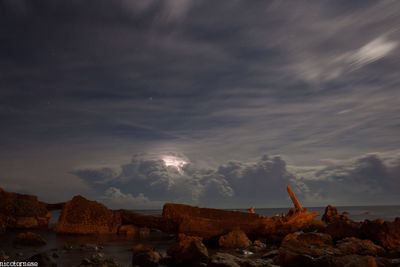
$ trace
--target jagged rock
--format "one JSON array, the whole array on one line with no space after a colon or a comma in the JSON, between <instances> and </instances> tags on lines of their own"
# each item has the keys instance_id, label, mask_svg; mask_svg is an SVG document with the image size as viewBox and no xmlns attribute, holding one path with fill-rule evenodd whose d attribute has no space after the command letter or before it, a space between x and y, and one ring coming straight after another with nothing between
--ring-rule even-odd
<instances>
[{"instance_id":1,"label":"jagged rock","mask_svg":"<svg viewBox=\"0 0 400 267\"><path fill-rule=\"evenodd\" d=\"M27 233L20 233L14 241L15 245L32 246L41 246L46 244L46 241L38 234L30 232L25 232Z\"/></svg>"},{"instance_id":2,"label":"jagged rock","mask_svg":"<svg viewBox=\"0 0 400 267\"><path fill-rule=\"evenodd\" d=\"M375 245L372 241L368 240L362 240L357 238L351 237L350 238L346 238L337 242L337 247L343 255L355 254L362 255L379 256L383 256L385 253L385 249L380 246Z\"/></svg>"},{"instance_id":3,"label":"jagged rock","mask_svg":"<svg viewBox=\"0 0 400 267\"><path fill-rule=\"evenodd\" d=\"M251 259L245 258L245 259L226 253L222 253L218 252L211 257L208 266L211 267L240 267L238 266L247 267L257 267L270 266L274 266L271 259Z\"/></svg>"},{"instance_id":4,"label":"jagged rock","mask_svg":"<svg viewBox=\"0 0 400 267\"><path fill-rule=\"evenodd\" d=\"M348 237L361 237L361 224L359 223L354 222L350 220L344 221L346 220L337 220L333 222L329 224L328 224L324 231L326 233L330 235L331 235L334 240L339 240Z\"/></svg>"},{"instance_id":5,"label":"jagged rock","mask_svg":"<svg viewBox=\"0 0 400 267\"><path fill-rule=\"evenodd\" d=\"M127 210L119 210L117 211L121 214L122 224L125 225L133 225L138 227L141 228L145 227L146 228L164 230L165 226L165 222L164 218L160 215L156 215L146 214L139 212Z\"/></svg>"},{"instance_id":6,"label":"jagged rock","mask_svg":"<svg viewBox=\"0 0 400 267\"><path fill-rule=\"evenodd\" d=\"M5 215L0 213L0 234L3 234L5 232L8 225L8 216Z\"/></svg>"},{"instance_id":7,"label":"jagged rock","mask_svg":"<svg viewBox=\"0 0 400 267\"><path fill-rule=\"evenodd\" d=\"M198 262L207 262L209 259L208 251L206 247L202 242L202 237L188 236L181 234L179 236L179 241L168 249L167 254L171 256L175 264L180 264Z\"/></svg>"},{"instance_id":8,"label":"jagged rock","mask_svg":"<svg viewBox=\"0 0 400 267\"><path fill-rule=\"evenodd\" d=\"M321 233L304 233L299 235L295 234L288 234L283 240L279 249L279 255L275 257L274 262L280 265L285 266L312 266L313 258L320 257L326 255L337 255L337 249L333 248L333 242L331 236Z\"/></svg>"},{"instance_id":9,"label":"jagged rock","mask_svg":"<svg viewBox=\"0 0 400 267\"><path fill-rule=\"evenodd\" d=\"M347 216L344 213L340 215L338 212L337 208L330 205L328 205L325 209L325 211L322 217L322 221L323 221L327 223L331 223L337 221L345 221L349 220Z\"/></svg>"},{"instance_id":10,"label":"jagged rock","mask_svg":"<svg viewBox=\"0 0 400 267\"><path fill-rule=\"evenodd\" d=\"M366 220L362 223L361 230L362 236L390 250L397 249L395 248L400 248L400 218L396 218L393 222L383 221L379 219L372 221Z\"/></svg>"},{"instance_id":11,"label":"jagged rock","mask_svg":"<svg viewBox=\"0 0 400 267\"><path fill-rule=\"evenodd\" d=\"M140 229L139 227L132 225L121 225L119 228L118 232L119 234L132 235L139 235Z\"/></svg>"},{"instance_id":12,"label":"jagged rock","mask_svg":"<svg viewBox=\"0 0 400 267\"><path fill-rule=\"evenodd\" d=\"M182 204L165 203L163 210L163 217L165 221L165 231L175 233L182 233L194 236L200 236L207 240L215 238L231 231L239 229L248 235L257 236L268 236L275 235L281 238L289 233L298 231L310 225L314 217L318 216L318 213L310 213L305 210L297 212L292 212L287 215L282 217L276 216L271 218L269 217L263 218L256 214L234 211L229 211L205 208L200 208Z\"/></svg>"},{"instance_id":13,"label":"jagged rock","mask_svg":"<svg viewBox=\"0 0 400 267\"><path fill-rule=\"evenodd\" d=\"M178 233L182 233L193 236L200 236L206 239L214 238L231 231L235 229L239 229L247 233L255 231L260 226L261 220L260 215L243 212L228 211L216 209L204 208L200 208L182 204L165 203L163 210L163 217L165 220L165 229L167 232Z\"/></svg>"},{"instance_id":14,"label":"jagged rock","mask_svg":"<svg viewBox=\"0 0 400 267\"><path fill-rule=\"evenodd\" d=\"M233 231L232 231L227 234L220 237L218 243L220 247L227 248L240 248L247 247L251 245L251 242L243 231L239 230L235 230Z\"/></svg>"},{"instance_id":15,"label":"jagged rock","mask_svg":"<svg viewBox=\"0 0 400 267\"><path fill-rule=\"evenodd\" d=\"M37 262L39 267L56 267L57 265L55 260L50 256L46 253L44 252L32 256L24 260L26 262Z\"/></svg>"},{"instance_id":16,"label":"jagged rock","mask_svg":"<svg viewBox=\"0 0 400 267\"><path fill-rule=\"evenodd\" d=\"M113 258L104 259L97 257L93 257L93 254L92 257L90 259L86 258L84 258L81 262L79 266L81 267L85 266L86 267L121 267L121 266L117 260Z\"/></svg>"},{"instance_id":17,"label":"jagged rock","mask_svg":"<svg viewBox=\"0 0 400 267\"><path fill-rule=\"evenodd\" d=\"M320 267L340 267L344 266L353 267L368 267L387 266L385 265L380 265L380 261L375 258L371 256L364 256L352 254L353 255L348 255L336 257L330 256L326 256L315 259L312 262L309 266Z\"/></svg>"},{"instance_id":18,"label":"jagged rock","mask_svg":"<svg viewBox=\"0 0 400 267\"><path fill-rule=\"evenodd\" d=\"M161 257L158 252L154 251L155 250L151 247L147 245L141 244L137 244L133 249L132 265L134 266L147 267L155 267L159 265L159 262Z\"/></svg>"},{"instance_id":19,"label":"jagged rock","mask_svg":"<svg viewBox=\"0 0 400 267\"><path fill-rule=\"evenodd\" d=\"M49 224L50 217L50 213L46 210L46 203L38 201L37 196L29 195L7 192L0 188L0 232L5 230L6 227L13 228L47 228Z\"/></svg>"},{"instance_id":20,"label":"jagged rock","mask_svg":"<svg viewBox=\"0 0 400 267\"><path fill-rule=\"evenodd\" d=\"M6 254L3 250L0 250L0 262L4 261L8 261L10 260L10 256Z\"/></svg>"},{"instance_id":21,"label":"jagged rock","mask_svg":"<svg viewBox=\"0 0 400 267\"><path fill-rule=\"evenodd\" d=\"M119 212L109 210L107 207L102 204L95 201L90 201L81 196L75 196L74 198L66 203L61 213L57 223L56 230L59 233L89 234L113 234L117 232L121 224L121 216Z\"/></svg>"},{"instance_id":22,"label":"jagged rock","mask_svg":"<svg viewBox=\"0 0 400 267\"><path fill-rule=\"evenodd\" d=\"M273 258L279 254L279 250L275 249L270 251L269 251L261 256L262 259L268 259Z\"/></svg>"},{"instance_id":23,"label":"jagged rock","mask_svg":"<svg viewBox=\"0 0 400 267\"><path fill-rule=\"evenodd\" d=\"M211 267L240 267L241 265L240 266L241 259L233 255L226 253L222 253L218 252L210 258L210 262L208 266Z\"/></svg>"}]
</instances>

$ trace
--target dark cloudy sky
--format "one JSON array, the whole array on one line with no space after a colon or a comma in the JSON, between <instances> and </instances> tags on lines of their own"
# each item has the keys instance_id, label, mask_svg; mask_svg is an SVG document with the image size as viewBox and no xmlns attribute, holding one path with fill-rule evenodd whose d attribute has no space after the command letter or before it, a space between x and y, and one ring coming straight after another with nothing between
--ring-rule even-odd
<instances>
[{"instance_id":1,"label":"dark cloudy sky","mask_svg":"<svg viewBox=\"0 0 400 267\"><path fill-rule=\"evenodd\" d=\"M400 1L274 1L116 0L112 1L50 0L27 1L19 0L0 0L0 186L7 190L39 195L40 199L52 202L69 200L76 193L101 201L111 207L142 208L158 208L166 201L181 202L210 207L270 207L291 205L284 187L290 183L304 206L332 205L400 204ZM179 168L164 163L169 160L181 164Z\"/></svg>"}]
</instances>

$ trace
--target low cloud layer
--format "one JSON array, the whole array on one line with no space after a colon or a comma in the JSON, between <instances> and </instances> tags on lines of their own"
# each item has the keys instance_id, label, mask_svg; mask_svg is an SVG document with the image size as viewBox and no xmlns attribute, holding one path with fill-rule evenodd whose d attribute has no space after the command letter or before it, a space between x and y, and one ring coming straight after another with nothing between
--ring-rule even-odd
<instances>
[{"instance_id":1,"label":"low cloud layer","mask_svg":"<svg viewBox=\"0 0 400 267\"><path fill-rule=\"evenodd\" d=\"M191 164L184 166L182 174L172 166L167 167L162 160L151 159L135 156L130 163L121 165L120 170L112 170L108 168L87 170L79 170L72 172L93 187L98 193L98 199L112 207L137 208L160 208L164 202L176 202L202 206L228 208L244 208L252 206L262 207L291 206L286 190L286 186L291 184L303 205L360 205L367 199L377 204L392 204L399 200L398 192L400 188L397 179L400 174L400 159L397 157L397 163L386 164L376 155L368 155L351 161L332 164L315 169L296 171L295 167L292 172L288 171L285 161L280 157L272 157L264 156L256 162L248 163L232 161L222 165L215 169L198 168Z\"/></svg>"}]
</instances>

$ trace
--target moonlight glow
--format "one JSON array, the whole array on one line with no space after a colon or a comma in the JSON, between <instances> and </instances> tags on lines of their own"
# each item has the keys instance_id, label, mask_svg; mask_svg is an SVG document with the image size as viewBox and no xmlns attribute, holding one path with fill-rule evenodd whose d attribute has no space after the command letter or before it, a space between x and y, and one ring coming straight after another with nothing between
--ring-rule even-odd
<instances>
[{"instance_id":1,"label":"moonlight glow","mask_svg":"<svg viewBox=\"0 0 400 267\"><path fill-rule=\"evenodd\" d=\"M168 168L168 166L172 166L176 168L181 173L183 173L183 169L182 171L183 166L187 164L187 163L184 159L173 156L165 156L161 159L165 162L164 163Z\"/></svg>"}]
</instances>

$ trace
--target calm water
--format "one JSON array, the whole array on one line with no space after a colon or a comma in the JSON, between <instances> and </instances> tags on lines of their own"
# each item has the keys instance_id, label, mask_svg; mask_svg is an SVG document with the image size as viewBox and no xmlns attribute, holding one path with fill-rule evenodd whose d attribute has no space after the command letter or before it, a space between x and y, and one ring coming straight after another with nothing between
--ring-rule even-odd
<instances>
[{"instance_id":1,"label":"calm water","mask_svg":"<svg viewBox=\"0 0 400 267\"><path fill-rule=\"evenodd\" d=\"M8 231L1 237L0 248L4 250L7 254L12 255L15 260L22 260L39 252L45 251L52 255L55 251L59 257L56 258L58 266L67 266L78 265L84 257L90 258L91 255L100 252L106 257L111 257L115 258L123 265L130 265L132 257L132 249L135 244L139 243L143 243L151 245L155 247L157 251L164 253L174 242L174 237L160 232L150 232L149 236L135 238L131 237L114 235L92 235L88 236L70 235L56 235L53 231L35 230L34 232L39 232L47 242L47 245L37 248L14 247L13 242L19 231ZM379 218L386 220L393 221L395 217L400 217L400 206L363 206L361 207L338 207L339 214L346 211L351 219L357 221L361 221L365 219L373 220ZM288 212L288 208L265 208L263 209L255 209L255 212L264 216L271 216ZM104 248L99 251L80 249L80 246L85 244L101 246ZM312 212L317 211L321 216L324 212L325 207L314 207L306 209ZM52 217L51 224L55 225L59 212L52 212ZM154 214L161 214L161 210L148 210L143 212ZM73 249L65 249L66 246L72 246ZM22 252L22 256L17 254Z\"/></svg>"}]
</instances>

